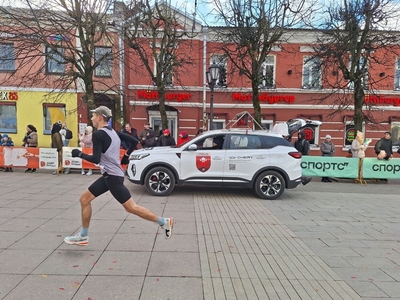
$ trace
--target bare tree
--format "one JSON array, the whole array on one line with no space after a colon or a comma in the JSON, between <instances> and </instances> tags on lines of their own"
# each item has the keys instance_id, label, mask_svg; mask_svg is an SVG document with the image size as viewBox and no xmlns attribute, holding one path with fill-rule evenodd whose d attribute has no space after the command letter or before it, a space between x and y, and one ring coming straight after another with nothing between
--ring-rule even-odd
<instances>
[{"instance_id":1,"label":"bare tree","mask_svg":"<svg viewBox=\"0 0 400 300\"><path fill-rule=\"evenodd\" d=\"M118 56L118 48L112 48L117 39L116 29L110 28L109 24L112 18L112 10L115 0L48 0L44 1L30 0L23 0L24 7L0 7L1 17L0 21L3 33L0 37L1 42L14 44L14 54L16 61L15 70L2 79L3 83L9 82L23 86L42 86L62 90L83 88L85 95L83 101L87 103L89 108L93 108L96 89L107 91L111 90L118 92L119 86L112 80L112 76L108 79L95 77L95 70L105 65ZM110 46L103 48L96 52L96 46L106 46Z\"/></svg>"},{"instance_id":2,"label":"bare tree","mask_svg":"<svg viewBox=\"0 0 400 300\"><path fill-rule=\"evenodd\" d=\"M373 108L370 103L365 103L365 93L372 93L384 83L383 77L377 75L377 70L389 68L394 69L395 59L399 54L397 46L399 42L399 32L391 30L396 27L400 9L390 0L343 0L339 2L333 0L323 13L325 20L316 27L319 33L315 49L316 55L320 60L322 73L325 87L332 89L332 93L328 93L326 97L334 98L335 109L333 113L340 113L348 110L349 106L354 106L354 129L361 131L363 122L366 118L373 122L372 114L368 114L368 110ZM363 113L363 107L368 109Z\"/></svg>"},{"instance_id":3,"label":"bare tree","mask_svg":"<svg viewBox=\"0 0 400 300\"><path fill-rule=\"evenodd\" d=\"M157 90L159 98L158 104L163 129L168 128L168 123L164 96L169 87L180 84L182 75L188 75L182 67L192 63L190 56L190 50L187 46L187 41L191 36L192 32L186 30L185 26L185 21L180 13L168 4L164 2L155 2L148 0L132 0L127 7L127 11L128 17L124 24L125 41L139 59L134 64L136 69L144 69L151 80L151 84L155 86Z\"/></svg>"},{"instance_id":4,"label":"bare tree","mask_svg":"<svg viewBox=\"0 0 400 300\"><path fill-rule=\"evenodd\" d=\"M224 27L213 28L217 33L217 40L223 44L221 48L233 67L222 74L224 76L228 74L238 73L247 77L251 81L252 94L252 101L254 109L254 117L257 123L261 124L261 108L259 98L260 89L265 88L275 88L275 82L273 82L273 74L269 74L265 67L266 59L274 46L278 46L283 42L282 38L286 30L294 26L299 26L302 19L309 11L305 6L306 1L302 0L292 2L285 0L217 0L215 3L216 16L215 21L224 25ZM256 123L256 129L262 129L257 125ZM225 79L221 77L221 82Z\"/></svg>"}]
</instances>

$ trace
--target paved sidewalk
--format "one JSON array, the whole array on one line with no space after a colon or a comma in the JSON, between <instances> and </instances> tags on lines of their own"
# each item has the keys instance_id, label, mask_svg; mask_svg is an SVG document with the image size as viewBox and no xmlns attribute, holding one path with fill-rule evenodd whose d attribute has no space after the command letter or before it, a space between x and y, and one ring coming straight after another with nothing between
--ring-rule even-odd
<instances>
[{"instance_id":1,"label":"paved sidewalk","mask_svg":"<svg viewBox=\"0 0 400 300\"><path fill-rule=\"evenodd\" d=\"M400 264L398 184L360 186L352 183L322 183L315 181L304 187L286 191L281 200L263 201L254 197L250 191L186 186L178 187L168 198L152 197L141 187L125 182L138 203L151 209L157 214L175 217L174 236L168 241L159 226L127 214L108 192L93 202L93 216L90 228L90 243L87 247L71 246L63 243L63 237L80 230L80 208L78 197L99 175L83 176L77 171L68 175L52 176L51 172L39 171L32 175L17 169L12 173L0 173L1 192L0 209L0 299L93 299L172 299L372 299L400 299Z\"/></svg>"}]
</instances>

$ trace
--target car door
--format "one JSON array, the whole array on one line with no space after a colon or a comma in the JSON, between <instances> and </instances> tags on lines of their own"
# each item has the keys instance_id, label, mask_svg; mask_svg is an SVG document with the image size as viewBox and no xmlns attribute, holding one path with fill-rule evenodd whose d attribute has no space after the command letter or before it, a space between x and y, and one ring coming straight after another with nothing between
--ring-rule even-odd
<instances>
[{"instance_id":1,"label":"car door","mask_svg":"<svg viewBox=\"0 0 400 300\"><path fill-rule=\"evenodd\" d=\"M224 145L225 141L225 134L215 134L217 135L206 136L189 143L181 153L180 178L188 182L221 183L222 185L222 180L225 156L226 154L226 150ZM194 147L197 150L193 150ZM196 147L192 146L196 145Z\"/></svg>"},{"instance_id":2,"label":"car door","mask_svg":"<svg viewBox=\"0 0 400 300\"><path fill-rule=\"evenodd\" d=\"M269 164L269 153L267 149L263 149L261 140L258 135L251 135L243 133L233 133L228 135L225 144L227 149L226 152L226 156L224 164L224 185L233 185L236 183L242 183L249 182L253 177L256 172L264 166Z\"/></svg>"}]
</instances>

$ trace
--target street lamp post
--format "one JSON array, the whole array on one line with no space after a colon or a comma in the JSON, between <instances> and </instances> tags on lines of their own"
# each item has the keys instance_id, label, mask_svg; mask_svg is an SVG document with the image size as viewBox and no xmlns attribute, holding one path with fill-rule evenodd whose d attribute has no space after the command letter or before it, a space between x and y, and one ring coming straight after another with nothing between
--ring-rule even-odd
<instances>
[{"instance_id":1,"label":"street lamp post","mask_svg":"<svg viewBox=\"0 0 400 300\"><path fill-rule=\"evenodd\" d=\"M214 63L209 67L209 68L207 72L206 73L207 81L210 88L211 93L210 96L210 122L209 129L213 131L213 112L214 92L214 88L217 80L219 76L220 66Z\"/></svg>"}]
</instances>

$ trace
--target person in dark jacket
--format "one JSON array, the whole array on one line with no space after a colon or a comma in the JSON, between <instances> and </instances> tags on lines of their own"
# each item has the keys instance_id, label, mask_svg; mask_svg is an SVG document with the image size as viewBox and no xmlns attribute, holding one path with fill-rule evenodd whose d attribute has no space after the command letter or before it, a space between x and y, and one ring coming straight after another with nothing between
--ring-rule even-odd
<instances>
[{"instance_id":1,"label":"person in dark jacket","mask_svg":"<svg viewBox=\"0 0 400 300\"><path fill-rule=\"evenodd\" d=\"M303 155L308 155L309 153L310 147L309 142L305 139L305 135L304 132L300 131L298 134L298 139L295 141L294 146L298 152L299 151ZM302 176L301 179L302 184L304 185L308 184L311 180L311 178L309 177Z\"/></svg>"},{"instance_id":2,"label":"person in dark jacket","mask_svg":"<svg viewBox=\"0 0 400 300\"><path fill-rule=\"evenodd\" d=\"M0 146L8 147L12 147L14 146L14 142L12 141L11 137L8 136L8 134L5 134L1 137ZM11 166L5 166L4 172L13 172L13 170Z\"/></svg>"},{"instance_id":3,"label":"person in dark jacket","mask_svg":"<svg viewBox=\"0 0 400 300\"><path fill-rule=\"evenodd\" d=\"M139 140L138 133L137 135L137 130L130 125L132 124L127 123L122 131L122 133L128 134L129 135ZM129 143L125 141L121 141L121 147L125 150L129 149L130 145ZM137 147L136 149L133 150L137 150Z\"/></svg>"},{"instance_id":4,"label":"person in dark jacket","mask_svg":"<svg viewBox=\"0 0 400 300\"><path fill-rule=\"evenodd\" d=\"M392 158L393 156L392 148L391 133L386 131L384 137L379 140L375 146L375 152L377 155L378 159L383 159L388 160Z\"/></svg>"},{"instance_id":5,"label":"person in dark jacket","mask_svg":"<svg viewBox=\"0 0 400 300\"><path fill-rule=\"evenodd\" d=\"M62 152L63 144L62 137L60 133L60 131L62 128L62 124L57 122L58 123L53 124L51 130L51 147L57 149L58 155L58 169L52 173L54 174L52 175L57 175L62 172Z\"/></svg>"},{"instance_id":6,"label":"person in dark jacket","mask_svg":"<svg viewBox=\"0 0 400 300\"><path fill-rule=\"evenodd\" d=\"M140 142L143 148L147 148L154 147L156 146L156 142L157 142L155 135L155 131L153 129L149 129L146 135L146 138L141 140Z\"/></svg>"},{"instance_id":7,"label":"person in dark jacket","mask_svg":"<svg viewBox=\"0 0 400 300\"><path fill-rule=\"evenodd\" d=\"M176 144L175 140L173 136L171 136L171 132L169 129L165 129L163 132L162 136L161 134L157 141L156 146L172 146L176 145Z\"/></svg>"},{"instance_id":8,"label":"person in dark jacket","mask_svg":"<svg viewBox=\"0 0 400 300\"><path fill-rule=\"evenodd\" d=\"M322 154L322 156L333 156L333 155L335 151L335 146L332 141L331 136L332 135L327 134L325 138L325 141L321 143L320 149ZM321 181L324 182L332 182L332 180L328 177L322 177Z\"/></svg>"}]
</instances>

